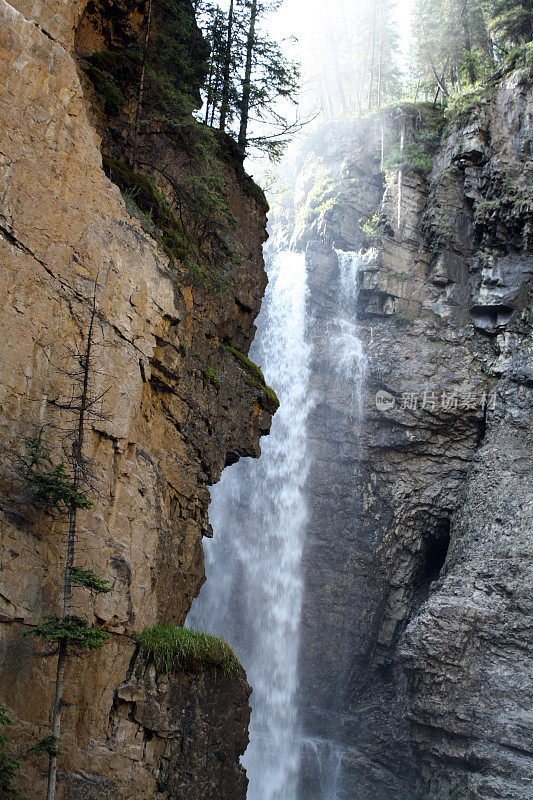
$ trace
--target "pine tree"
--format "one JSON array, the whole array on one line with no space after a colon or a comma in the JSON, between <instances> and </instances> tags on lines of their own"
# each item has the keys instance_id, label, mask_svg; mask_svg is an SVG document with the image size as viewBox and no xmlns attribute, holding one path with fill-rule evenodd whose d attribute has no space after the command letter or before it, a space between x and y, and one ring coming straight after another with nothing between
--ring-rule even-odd
<instances>
[{"instance_id":1,"label":"pine tree","mask_svg":"<svg viewBox=\"0 0 533 800\"><path fill-rule=\"evenodd\" d=\"M281 46L262 33L261 22L265 15L274 11L281 5L281 0L231 0L227 15L208 2L200 2L198 8L198 21L211 45L211 52L207 83L204 92L206 109L202 119L235 137L243 154L249 146L267 151L272 157L279 154L285 139L299 126L288 124L276 106L280 98L294 100L299 83L298 66L285 56ZM218 17L218 42L213 38L214 24Z\"/></svg>"},{"instance_id":2,"label":"pine tree","mask_svg":"<svg viewBox=\"0 0 533 800\"><path fill-rule=\"evenodd\" d=\"M234 0L230 0L230 5L228 13L226 29L226 43L223 52L221 53L222 61L222 90L219 127L221 131L225 130L227 120L230 110L230 77L233 59L233 42L234 20ZM211 57L217 59L217 53L213 52Z\"/></svg>"},{"instance_id":3,"label":"pine tree","mask_svg":"<svg viewBox=\"0 0 533 800\"><path fill-rule=\"evenodd\" d=\"M79 534L79 511L91 509L93 503L83 489L90 481L90 469L84 454L86 426L89 417L102 417L96 406L103 395L93 396L90 384L93 368L92 361L97 314L96 285L84 344L74 356L75 365L68 374L72 381L72 393L66 400L58 399L51 404L61 413L72 417L73 425L69 432L68 462L52 463L51 455L45 441L43 427L38 429L37 435L27 440L27 455L23 457L20 473L32 493L36 503L65 517L67 521L66 546L63 568L62 595L60 614L46 614L38 625L25 634L40 638L52 646L57 657L55 687L50 733L30 749L33 754L48 754L48 774L46 800L55 800L58 761L60 749L62 714L65 703L63 698L66 668L71 654L98 650L112 634L94 627L85 620L71 614L71 599L74 585L96 592L107 592L111 588L90 569L75 566L74 562Z\"/></svg>"},{"instance_id":4,"label":"pine tree","mask_svg":"<svg viewBox=\"0 0 533 800\"><path fill-rule=\"evenodd\" d=\"M396 57L398 49L398 38L395 25L393 4L384 0L362 0L358 3L347 5L337 0L333 1L323 8L324 19L319 21L314 39L309 45L309 52L314 62L306 66L319 98L322 112L326 117L343 116L357 112L361 114L373 110L400 96L399 70ZM316 53L320 53L320 58L316 60Z\"/></svg>"},{"instance_id":5,"label":"pine tree","mask_svg":"<svg viewBox=\"0 0 533 800\"><path fill-rule=\"evenodd\" d=\"M485 17L480 0L416 0L413 16L414 52L414 78L418 88L427 99L436 99L440 93L442 98L461 91L465 86L472 85L489 73L493 67L492 50Z\"/></svg>"},{"instance_id":6,"label":"pine tree","mask_svg":"<svg viewBox=\"0 0 533 800\"><path fill-rule=\"evenodd\" d=\"M533 0L486 0L485 9L489 27L496 47L504 53L513 47L533 42Z\"/></svg>"}]
</instances>

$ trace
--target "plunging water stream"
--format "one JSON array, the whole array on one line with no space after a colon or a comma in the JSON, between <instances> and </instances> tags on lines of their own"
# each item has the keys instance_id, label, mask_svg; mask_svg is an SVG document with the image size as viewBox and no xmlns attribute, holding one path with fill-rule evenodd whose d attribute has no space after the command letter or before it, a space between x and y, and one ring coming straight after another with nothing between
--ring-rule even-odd
<instances>
[{"instance_id":1,"label":"plunging water stream","mask_svg":"<svg viewBox=\"0 0 533 800\"><path fill-rule=\"evenodd\" d=\"M243 760L249 775L248 800L296 800L299 757L299 746L296 734L296 705L298 638L302 590L300 563L306 516L306 506L302 491L307 476L308 464L305 427L309 404L309 349L305 340L306 273L304 254L286 252L277 254L269 268L269 284L257 323L258 331L250 356L262 366L267 381L277 392L281 405L274 418L270 435L262 440L262 455L259 460L245 459L225 470L219 484L213 487L210 517L215 536L206 548L206 583L189 616L189 624L218 633L232 644L246 669L253 690L250 744Z\"/></svg>"},{"instance_id":2,"label":"plunging water stream","mask_svg":"<svg viewBox=\"0 0 533 800\"><path fill-rule=\"evenodd\" d=\"M301 794L300 765L303 750L315 747L319 777L312 793L313 800L336 800L341 764L341 749L334 740L315 740L299 731L297 710L298 652L303 586L302 559L307 513L304 490L310 469L306 424L311 405L310 378L310 348L306 334L306 268L303 254L282 251L270 262L269 283L257 324L258 330L250 356L262 366L267 382L275 388L281 404L275 416L270 435L262 440L262 454L260 460L244 459L225 470L220 483L213 487L210 517L215 537L206 544L206 582L188 618L188 624L219 634L232 644L246 669L253 690L250 744L243 760L249 776L248 800L309 800ZM329 330L331 360L355 417L361 417L364 360L355 320L358 261L354 253L338 253L339 283L336 308ZM345 676L340 674L332 677L341 687Z\"/></svg>"}]
</instances>

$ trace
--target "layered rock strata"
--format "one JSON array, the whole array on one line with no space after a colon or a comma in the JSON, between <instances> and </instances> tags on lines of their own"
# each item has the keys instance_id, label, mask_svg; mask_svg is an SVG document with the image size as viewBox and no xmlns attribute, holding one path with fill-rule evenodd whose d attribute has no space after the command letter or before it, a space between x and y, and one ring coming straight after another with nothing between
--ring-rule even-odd
<instances>
[{"instance_id":1,"label":"layered rock strata","mask_svg":"<svg viewBox=\"0 0 533 800\"><path fill-rule=\"evenodd\" d=\"M288 202L278 214L277 238L308 249L314 404L309 427L312 464L307 490L311 511L304 561L305 588L300 665L302 729L313 745L303 760L302 783L306 797L320 796L316 743L333 742L340 770L335 796L365 800L463 800L530 797L531 744L528 735L528 555L530 551L532 497L527 478L531 471L531 342L532 212L531 177L532 105L531 78L526 71L510 74L488 92L486 101L444 125L430 108L401 107L361 126L325 129L308 142L297 167L301 174L292 208ZM358 327L367 360L362 420L345 381L340 380L330 330L339 291L339 259L334 248L358 252ZM406 142L432 141L420 168L408 162L382 170L384 159L401 138ZM375 405L378 391L385 404Z\"/></svg>"},{"instance_id":2,"label":"layered rock strata","mask_svg":"<svg viewBox=\"0 0 533 800\"><path fill-rule=\"evenodd\" d=\"M259 456L259 438L268 432L274 404L225 344L247 353L266 280L261 250L265 235L265 206L238 164L225 160L227 201L237 222L231 243L235 253L224 292L215 293L175 264L127 211L119 190L104 174L94 112L73 46L86 2L0 2L0 71L3 90L0 105L0 243L2 308L0 313L1 517L0 633L2 644L0 694L14 714L13 753L24 756L18 788L28 800L44 796L45 758L25 758L26 748L48 733L55 665L37 641L20 637L48 613L55 613L61 590L65 521L34 506L17 470L25 439L43 425L54 454L60 458L72 421L57 413L52 401L72 391L71 356L85 339L93 297L98 311L89 388L101 412L86 429L86 456L92 463L94 508L81 512L76 559L110 582L112 592L95 597L75 588L72 611L112 633L112 640L98 654L72 658L67 672L58 797L125 800L164 796L178 798L245 798L246 777L237 760L246 747L249 688L243 676L208 673L159 677L142 659L133 637L144 627L159 623L182 623L204 579L202 537L210 535L207 487L218 480L224 465L244 455ZM139 24L143 11L142 2L131 6L132 24ZM166 146L165 159L182 158Z\"/></svg>"}]
</instances>

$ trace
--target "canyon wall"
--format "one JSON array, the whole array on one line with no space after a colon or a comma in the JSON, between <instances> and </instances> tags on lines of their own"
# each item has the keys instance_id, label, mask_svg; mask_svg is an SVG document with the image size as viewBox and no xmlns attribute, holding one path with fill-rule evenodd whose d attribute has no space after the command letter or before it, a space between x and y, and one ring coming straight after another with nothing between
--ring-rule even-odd
<instances>
[{"instance_id":1,"label":"canyon wall","mask_svg":"<svg viewBox=\"0 0 533 800\"><path fill-rule=\"evenodd\" d=\"M531 744L528 732L527 663L532 500L528 477L531 473L531 292L533 235L531 177L533 93L530 68L499 76L480 98L446 117L429 105L401 105L361 123L325 123L303 146L284 177L295 182L295 193L276 210L273 239L306 250L309 276L314 408L309 421L310 477L306 488L311 510L304 555L305 594L300 655L300 701L302 734L314 746L305 750L301 778L303 797L325 797L317 749L334 741L335 797L356 800L470 800L531 797ZM363 415L358 415L347 379L340 378L330 332L340 279L338 250L355 251L358 261L358 326L366 357Z\"/></svg>"},{"instance_id":2,"label":"canyon wall","mask_svg":"<svg viewBox=\"0 0 533 800\"><path fill-rule=\"evenodd\" d=\"M86 430L86 453L94 475L91 511L80 511L76 561L109 581L112 591L96 597L74 588L71 611L111 633L113 639L96 654L71 658L67 672L58 797L124 800L131 798L245 798L247 778L238 761L247 744L249 686L240 671L228 676L215 671L160 676L140 655L134 635L156 623L182 624L204 579L202 537L211 535L207 512L210 485L218 480L224 466L243 456L259 456L259 438L268 432L276 402L247 371L239 352L248 350L266 281L261 249L265 238L266 204L231 151L220 158L225 195L236 224L227 233L235 256L219 267L225 270L224 290L216 291L166 252L127 210L121 192L102 170L102 151L120 159L124 142L107 127L103 101L96 97L82 61L91 51L122 42L143 23L144 3L0 0L0 159L1 357L0 361L1 453L0 695L14 716L12 753L23 760L17 786L27 800L44 796L46 756L26 756L27 748L49 732L55 665L44 643L20 635L58 609L64 561L65 520L35 505L19 475L26 440L41 426L57 461L66 456L72 419L58 412L56 400L72 393L72 355L84 346L93 300L97 311L89 388L100 412ZM176 176L188 159L179 142L161 137L140 149L145 162ZM182 2L183 14L192 14L190 4Z\"/></svg>"}]
</instances>

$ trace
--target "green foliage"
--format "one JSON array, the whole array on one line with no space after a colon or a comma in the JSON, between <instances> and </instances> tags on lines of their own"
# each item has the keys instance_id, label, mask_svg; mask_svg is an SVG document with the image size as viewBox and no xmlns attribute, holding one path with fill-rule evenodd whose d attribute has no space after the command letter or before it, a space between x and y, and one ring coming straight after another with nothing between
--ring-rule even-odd
<instances>
[{"instance_id":1,"label":"green foliage","mask_svg":"<svg viewBox=\"0 0 533 800\"><path fill-rule=\"evenodd\" d=\"M523 191L514 186L503 176L499 176L493 188L498 195L476 201L474 207L474 219L476 223L485 233L488 238L484 245L489 245L496 220L506 226L508 242L512 236L517 242L521 232L522 246L527 250L527 234L528 226L523 223L533 214L533 194L527 190Z\"/></svg>"},{"instance_id":2,"label":"green foliage","mask_svg":"<svg viewBox=\"0 0 533 800\"><path fill-rule=\"evenodd\" d=\"M432 255L437 255L443 244L452 240L455 232L454 218L452 209L441 206L437 206L435 211L431 226L432 237L431 248Z\"/></svg>"},{"instance_id":3,"label":"green foliage","mask_svg":"<svg viewBox=\"0 0 533 800\"><path fill-rule=\"evenodd\" d=\"M135 172L124 162L104 155L103 164L110 178L135 201L136 205L146 214L150 214L154 225L163 230L167 227L179 226L180 224L171 210L168 202L163 194L156 186L150 177L139 172Z\"/></svg>"},{"instance_id":4,"label":"green foliage","mask_svg":"<svg viewBox=\"0 0 533 800\"><path fill-rule=\"evenodd\" d=\"M441 95L450 105L449 113L451 120L468 113L481 102L493 75L502 74L494 71L499 67L505 72L514 69L528 69L525 51L533 38L533 16L530 0L415 0L413 23L414 43L412 84L429 99ZM464 100L460 97L466 90L468 98Z\"/></svg>"},{"instance_id":5,"label":"green foliage","mask_svg":"<svg viewBox=\"0 0 533 800\"><path fill-rule=\"evenodd\" d=\"M38 436L29 437L25 440L27 451L27 458L23 460L20 474L33 491L37 501L64 514L69 513L72 508L83 509L90 509L93 505L93 501L77 489L69 473L67 465L63 462L52 466L50 462L50 451L43 442L42 431Z\"/></svg>"},{"instance_id":6,"label":"green foliage","mask_svg":"<svg viewBox=\"0 0 533 800\"><path fill-rule=\"evenodd\" d=\"M432 166L432 159L425 151L423 144L416 142L406 142L402 151L399 144L392 147L384 161L384 170L388 172L400 169L408 169L421 175L426 176L431 172Z\"/></svg>"},{"instance_id":7,"label":"green foliage","mask_svg":"<svg viewBox=\"0 0 533 800\"><path fill-rule=\"evenodd\" d=\"M93 570L79 567L73 567L71 570L70 577L72 584L80 587L84 587L96 593L107 593L111 591L111 588L107 580L104 580L98 577Z\"/></svg>"},{"instance_id":8,"label":"green foliage","mask_svg":"<svg viewBox=\"0 0 533 800\"><path fill-rule=\"evenodd\" d=\"M223 640L208 633L170 625L157 625L151 628L145 628L137 637L142 652L147 659L154 664L158 673L165 674L177 670L199 672L214 668L220 668L228 674L241 667L231 647Z\"/></svg>"},{"instance_id":9,"label":"green foliage","mask_svg":"<svg viewBox=\"0 0 533 800\"><path fill-rule=\"evenodd\" d=\"M379 213L375 213L370 219L365 222L362 219L358 220L361 227L361 231L368 245L378 245L382 242L384 233L383 227Z\"/></svg>"},{"instance_id":10,"label":"green foliage","mask_svg":"<svg viewBox=\"0 0 533 800\"><path fill-rule=\"evenodd\" d=\"M277 2L234 2L231 14L209 0L199 0L195 5L198 21L211 47L211 51L204 90L205 107L204 122L228 132L238 140L242 152L249 146L264 152L274 161L279 160L290 135L300 126L288 124L280 111L279 98L294 102L299 83L299 66L285 55L284 50L278 43L269 39L261 29L262 18L277 7ZM248 120L251 114L259 125L257 135L248 136ZM227 45L229 28L231 32L229 51Z\"/></svg>"},{"instance_id":11,"label":"green foliage","mask_svg":"<svg viewBox=\"0 0 533 800\"><path fill-rule=\"evenodd\" d=\"M477 223L485 218L491 217L502 208L505 203L505 199L498 198L491 200L483 200L476 202L474 210L474 218Z\"/></svg>"},{"instance_id":12,"label":"green foliage","mask_svg":"<svg viewBox=\"0 0 533 800\"><path fill-rule=\"evenodd\" d=\"M262 385L266 385L265 379L262 371L259 366L252 361L245 355L237 349L228 345L223 345L225 351L233 356L249 374L253 377Z\"/></svg>"},{"instance_id":13,"label":"green foliage","mask_svg":"<svg viewBox=\"0 0 533 800\"><path fill-rule=\"evenodd\" d=\"M139 74L139 68L142 63L142 55L138 49L128 48L122 48L113 50L95 51L87 60L96 67L111 74L116 80L125 79L137 78Z\"/></svg>"},{"instance_id":14,"label":"green foliage","mask_svg":"<svg viewBox=\"0 0 533 800\"><path fill-rule=\"evenodd\" d=\"M395 314L394 317L395 324L401 327L407 327L413 325L414 321L411 315L406 311L402 311Z\"/></svg>"},{"instance_id":15,"label":"green foliage","mask_svg":"<svg viewBox=\"0 0 533 800\"><path fill-rule=\"evenodd\" d=\"M477 84L474 86L465 90L450 100L446 108L446 118L451 122L455 122L463 120L471 114L476 109L487 103L493 93L482 85Z\"/></svg>"},{"instance_id":16,"label":"green foliage","mask_svg":"<svg viewBox=\"0 0 533 800\"><path fill-rule=\"evenodd\" d=\"M405 120L405 127L409 133L404 142L402 150L400 141L395 142L385 156L383 163L383 168L388 177L391 172L400 169L410 170L425 177L431 172L433 165L432 158L439 146L444 125L444 118L441 110L433 108L426 103L418 103L402 102L398 108ZM390 119L391 110L386 113L386 118Z\"/></svg>"},{"instance_id":17,"label":"green foliage","mask_svg":"<svg viewBox=\"0 0 533 800\"><path fill-rule=\"evenodd\" d=\"M494 66L494 56L487 25L487 18L484 6L486 0L415 0L413 15L413 32L414 36L412 84L430 100L440 95L448 98L489 75Z\"/></svg>"},{"instance_id":18,"label":"green foliage","mask_svg":"<svg viewBox=\"0 0 533 800\"><path fill-rule=\"evenodd\" d=\"M252 387L257 388L263 391L275 406L275 409L279 408L280 403L277 395L273 388L251 377L246 377L244 380L246 384Z\"/></svg>"},{"instance_id":19,"label":"green foliage","mask_svg":"<svg viewBox=\"0 0 533 800\"><path fill-rule=\"evenodd\" d=\"M76 616L69 616L62 619L56 615L45 615L39 625L30 630L23 633L24 636L39 637L51 644L58 644L63 641L75 650L87 650L91 651L100 649L106 641L112 638L112 633L90 626L87 621Z\"/></svg>"},{"instance_id":20,"label":"green foliage","mask_svg":"<svg viewBox=\"0 0 533 800\"><path fill-rule=\"evenodd\" d=\"M124 96L111 76L107 73L92 65L87 68L87 73L93 84L95 90L105 101L105 110L108 115L115 116L119 114L125 101Z\"/></svg>"},{"instance_id":21,"label":"green foliage","mask_svg":"<svg viewBox=\"0 0 533 800\"><path fill-rule=\"evenodd\" d=\"M208 47L196 27L193 14L187 4L170 0L153 0L153 21L157 18L157 25L153 24L146 57L145 74L145 89L141 125L145 127L157 124L163 131L179 130L180 122L189 116L195 107L200 105L199 88L204 79ZM106 101L106 112L114 117L121 111L126 97L136 101L143 58L142 45L144 33L143 29L138 41L133 42L132 46L95 52L88 59L87 72L97 91Z\"/></svg>"},{"instance_id":22,"label":"green foliage","mask_svg":"<svg viewBox=\"0 0 533 800\"><path fill-rule=\"evenodd\" d=\"M27 749L28 754L33 755L38 755L47 754L50 756L59 756L60 754L59 743L57 737L52 734L49 734L40 739L36 744Z\"/></svg>"},{"instance_id":23,"label":"green foliage","mask_svg":"<svg viewBox=\"0 0 533 800\"><path fill-rule=\"evenodd\" d=\"M131 209L132 201L144 217L145 223L143 227L155 238L172 261L176 260L183 264L190 264L196 254L193 245L189 240L180 221L171 209L166 198L147 175L134 171L124 162L105 156L103 156L103 164L109 177L121 188Z\"/></svg>"},{"instance_id":24,"label":"green foliage","mask_svg":"<svg viewBox=\"0 0 533 800\"><path fill-rule=\"evenodd\" d=\"M218 388L220 384L220 376L218 372L214 367L209 366L204 370L204 374L209 383Z\"/></svg>"},{"instance_id":25,"label":"green foliage","mask_svg":"<svg viewBox=\"0 0 533 800\"><path fill-rule=\"evenodd\" d=\"M111 116L117 116L121 111L125 102L125 95L130 85L138 80L142 57L136 50L124 48L120 50L107 50L94 52L87 60L88 64L85 71L92 82L95 90L105 100L105 112Z\"/></svg>"},{"instance_id":26,"label":"green foliage","mask_svg":"<svg viewBox=\"0 0 533 800\"><path fill-rule=\"evenodd\" d=\"M530 75L533 70L533 42L529 42L526 44L512 48L506 56L502 66L503 73L507 73L516 70L523 72L527 75Z\"/></svg>"},{"instance_id":27,"label":"green foliage","mask_svg":"<svg viewBox=\"0 0 533 800\"><path fill-rule=\"evenodd\" d=\"M128 213L139 221L144 231L154 238L157 236L157 229L153 220L153 215L151 210L145 212L138 206L135 200L137 192L135 189L122 190L122 194Z\"/></svg>"},{"instance_id":28,"label":"green foliage","mask_svg":"<svg viewBox=\"0 0 533 800\"><path fill-rule=\"evenodd\" d=\"M12 782L20 768L20 761L10 756L5 752L9 739L1 730L0 732L0 791L2 800L10 800L17 797L18 793L12 786ZM12 725L12 720L9 712L6 706L0 701L0 728L5 728Z\"/></svg>"},{"instance_id":29,"label":"green foliage","mask_svg":"<svg viewBox=\"0 0 533 800\"><path fill-rule=\"evenodd\" d=\"M216 228L215 218L224 217L233 227L237 222L227 209L224 194L224 185L219 166L210 178L200 175L185 177L179 187L175 186L178 207L175 213L171 208L169 202L149 176L134 171L123 161L104 156L103 163L108 175L122 190L128 211L140 221L143 229L155 239L169 257L174 268L178 263L190 271L200 283L218 293L226 291L229 285L227 278L217 269L211 267L210 262L221 257L233 263L235 259L232 250L217 233L209 229L209 219ZM206 156L205 169L213 167L213 161ZM199 228L200 220L206 229L203 235Z\"/></svg>"},{"instance_id":30,"label":"green foliage","mask_svg":"<svg viewBox=\"0 0 533 800\"><path fill-rule=\"evenodd\" d=\"M153 120L162 123L170 129L174 128L179 129L180 122L189 115L194 108L201 105L199 90L205 79L209 54L209 46L202 36L196 25L195 17L189 4L172 0L154 0L154 19L159 20L159 24L153 28L154 34L151 39L147 57L147 101L146 116L148 121Z\"/></svg>"},{"instance_id":31,"label":"green foliage","mask_svg":"<svg viewBox=\"0 0 533 800\"><path fill-rule=\"evenodd\" d=\"M511 48L531 42L533 38L533 12L530 0L485 0L488 23L491 33L498 47L505 51Z\"/></svg>"},{"instance_id":32,"label":"green foliage","mask_svg":"<svg viewBox=\"0 0 533 800\"><path fill-rule=\"evenodd\" d=\"M274 390L267 385L262 371L255 363L237 349L228 345L223 345L225 351L232 355L239 364L244 368L248 375L245 379L245 383L250 386L260 389L264 392L274 405L276 409L279 407L279 400Z\"/></svg>"},{"instance_id":33,"label":"green foliage","mask_svg":"<svg viewBox=\"0 0 533 800\"><path fill-rule=\"evenodd\" d=\"M307 208L305 215L305 221L309 223L320 215L332 210L333 209L340 206L339 198L334 195L332 195Z\"/></svg>"}]
</instances>

